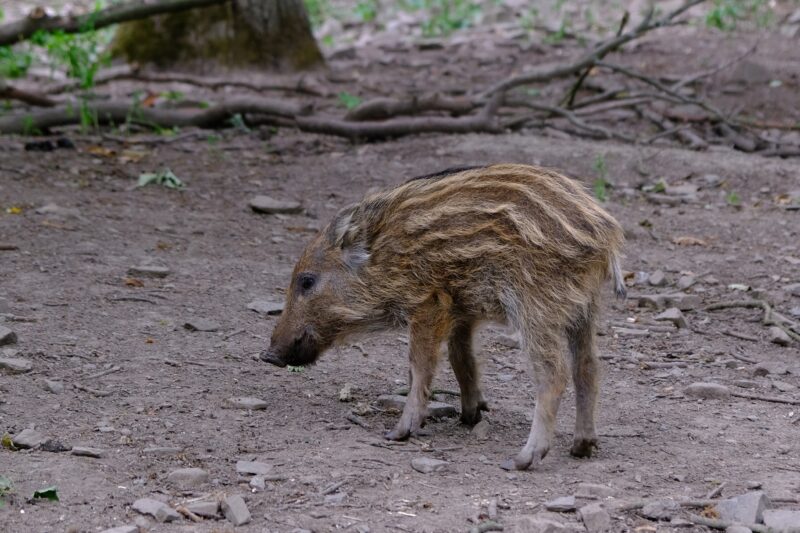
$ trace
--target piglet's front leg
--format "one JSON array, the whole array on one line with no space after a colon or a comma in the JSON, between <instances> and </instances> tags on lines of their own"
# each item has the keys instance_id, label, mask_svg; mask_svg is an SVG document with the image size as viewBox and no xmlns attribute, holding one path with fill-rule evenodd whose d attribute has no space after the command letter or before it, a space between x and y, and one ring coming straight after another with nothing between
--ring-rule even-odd
<instances>
[{"instance_id":1,"label":"piglet's front leg","mask_svg":"<svg viewBox=\"0 0 800 533\"><path fill-rule=\"evenodd\" d=\"M440 355L440 346L449 335L452 323L450 312L452 301L448 295L442 292L434 292L415 311L411 317L409 331L409 355L411 371L410 391L401 417L396 425L385 437L390 440L403 440L419 432L427 415L427 407L432 381Z\"/></svg>"}]
</instances>

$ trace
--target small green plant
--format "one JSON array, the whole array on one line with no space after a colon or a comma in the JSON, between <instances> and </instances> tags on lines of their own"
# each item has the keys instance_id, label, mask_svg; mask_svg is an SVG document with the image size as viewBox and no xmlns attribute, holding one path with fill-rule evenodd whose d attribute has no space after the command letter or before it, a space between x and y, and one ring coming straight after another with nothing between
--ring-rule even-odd
<instances>
[{"instance_id":1,"label":"small green plant","mask_svg":"<svg viewBox=\"0 0 800 533\"><path fill-rule=\"evenodd\" d=\"M171 90L161 93L160 92L160 96L166 100L172 102L177 102L182 101L185 97L184 93L179 91Z\"/></svg>"},{"instance_id":2,"label":"small green plant","mask_svg":"<svg viewBox=\"0 0 800 533\"><path fill-rule=\"evenodd\" d=\"M356 15L361 22L371 22L376 19L378 12L378 0L359 0L354 9Z\"/></svg>"},{"instance_id":3,"label":"small green plant","mask_svg":"<svg viewBox=\"0 0 800 533\"><path fill-rule=\"evenodd\" d=\"M737 207L741 206L741 199L739 195L734 191L730 191L725 198L727 204L732 206Z\"/></svg>"},{"instance_id":4,"label":"small green plant","mask_svg":"<svg viewBox=\"0 0 800 533\"><path fill-rule=\"evenodd\" d=\"M729 31L735 29L740 21L748 19L754 20L758 26L763 27L768 26L773 19L773 13L767 0L714 0L712 9L707 14L705 20L706 26L716 28L725 31Z\"/></svg>"},{"instance_id":5,"label":"small green plant","mask_svg":"<svg viewBox=\"0 0 800 533\"><path fill-rule=\"evenodd\" d=\"M609 183L606 178L608 173L605 157L603 153L598 153L593 163L593 170L597 176L593 183L593 188L595 196L599 201L604 202L607 200L608 195L607 191Z\"/></svg>"},{"instance_id":6,"label":"small green plant","mask_svg":"<svg viewBox=\"0 0 800 533\"><path fill-rule=\"evenodd\" d=\"M137 187L144 187L151 184L161 185L167 188L178 190L183 190L187 186L168 168L155 173L142 173L138 179Z\"/></svg>"},{"instance_id":7,"label":"small green plant","mask_svg":"<svg viewBox=\"0 0 800 533\"><path fill-rule=\"evenodd\" d=\"M303 366L299 366L287 365L287 370L292 373L300 373L304 371L305 367Z\"/></svg>"},{"instance_id":8,"label":"small green plant","mask_svg":"<svg viewBox=\"0 0 800 533\"><path fill-rule=\"evenodd\" d=\"M5 501L5 497L13 493L13 483L10 478L0 475L0 508L4 507Z\"/></svg>"},{"instance_id":9,"label":"small green plant","mask_svg":"<svg viewBox=\"0 0 800 533\"><path fill-rule=\"evenodd\" d=\"M229 120L232 127L237 130L244 132L250 132L251 130L246 124L242 114L238 113L232 116Z\"/></svg>"},{"instance_id":10,"label":"small green plant","mask_svg":"<svg viewBox=\"0 0 800 533\"><path fill-rule=\"evenodd\" d=\"M319 27L324 21L331 11L329 0L303 0L311 23L314 28Z\"/></svg>"},{"instance_id":11,"label":"small green plant","mask_svg":"<svg viewBox=\"0 0 800 533\"><path fill-rule=\"evenodd\" d=\"M362 102L361 98L357 96L347 92L339 92L338 97L339 101L344 105L346 109L350 110L358 106Z\"/></svg>"},{"instance_id":12,"label":"small green plant","mask_svg":"<svg viewBox=\"0 0 800 533\"><path fill-rule=\"evenodd\" d=\"M25 76L32 63L33 55L28 51L18 51L9 46L0 47L0 78L6 78L15 79Z\"/></svg>"},{"instance_id":13,"label":"small green plant","mask_svg":"<svg viewBox=\"0 0 800 533\"><path fill-rule=\"evenodd\" d=\"M423 35L429 37L450 35L453 31L471 26L481 11L481 3L471 0L424 0L429 13L429 18L422 25Z\"/></svg>"},{"instance_id":14,"label":"small green plant","mask_svg":"<svg viewBox=\"0 0 800 533\"><path fill-rule=\"evenodd\" d=\"M665 193L666 191L667 186L666 182L662 179L659 179L653 186L652 190L656 193Z\"/></svg>"},{"instance_id":15,"label":"small green plant","mask_svg":"<svg viewBox=\"0 0 800 533\"><path fill-rule=\"evenodd\" d=\"M37 490L32 494L32 499L44 499L52 501L59 501L59 498L56 485L42 489Z\"/></svg>"}]
</instances>

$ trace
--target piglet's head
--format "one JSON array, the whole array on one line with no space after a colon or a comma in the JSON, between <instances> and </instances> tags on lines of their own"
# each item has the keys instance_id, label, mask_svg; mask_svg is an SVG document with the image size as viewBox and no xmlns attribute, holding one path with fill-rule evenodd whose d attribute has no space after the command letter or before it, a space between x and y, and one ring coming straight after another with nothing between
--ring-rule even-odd
<instances>
[{"instance_id":1,"label":"piglet's head","mask_svg":"<svg viewBox=\"0 0 800 533\"><path fill-rule=\"evenodd\" d=\"M288 365L299 366L314 363L324 351L349 332L359 320L358 303L363 296L365 287L360 275L362 267L369 259L369 253L355 218L356 208L350 207L342 210L328 226L307 246L293 271L283 311L272 333L269 349L261 354L262 360L281 367Z\"/></svg>"}]
</instances>

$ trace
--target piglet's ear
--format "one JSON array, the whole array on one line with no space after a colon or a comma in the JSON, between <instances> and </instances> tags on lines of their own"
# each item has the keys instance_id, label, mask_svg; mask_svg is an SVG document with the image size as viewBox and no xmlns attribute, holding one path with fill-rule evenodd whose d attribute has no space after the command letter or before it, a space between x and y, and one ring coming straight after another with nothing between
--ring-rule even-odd
<instances>
[{"instance_id":1,"label":"piglet's ear","mask_svg":"<svg viewBox=\"0 0 800 533\"><path fill-rule=\"evenodd\" d=\"M336 216L331 224L328 233L328 238L331 245L341 249L343 261L349 268L356 270L362 266L369 258L370 254L366 244L366 237L358 222L357 206L353 205L342 209Z\"/></svg>"}]
</instances>

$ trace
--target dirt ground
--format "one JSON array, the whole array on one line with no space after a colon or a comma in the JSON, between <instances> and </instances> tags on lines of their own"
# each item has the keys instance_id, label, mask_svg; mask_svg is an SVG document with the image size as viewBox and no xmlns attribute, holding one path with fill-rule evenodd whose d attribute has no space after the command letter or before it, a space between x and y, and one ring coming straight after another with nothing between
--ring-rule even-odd
<instances>
[{"instance_id":1,"label":"dirt ground","mask_svg":"<svg viewBox=\"0 0 800 533\"><path fill-rule=\"evenodd\" d=\"M491 511L508 532L526 515L542 514L546 501L576 493L581 482L607 485L615 501L649 498L701 498L724 482L723 498L760 487L783 509L800 509L800 406L744 398L698 399L683 392L693 382L715 382L735 392L800 401L800 343L774 344L758 309L702 310L707 304L762 297L785 316L800 316L800 238L800 211L786 207L800 195L799 159L762 158L719 146L697 153L666 143L643 147L579 139L560 132L493 135L425 135L362 146L334 138L263 129L203 134L170 142L125 146L101 136L67 133L78 149L36 153L23 150L25 139L0 137L0 314L19 339L0 354L29 360L32 371L0 374L0 433L16 435L29 427L66 445L101 449L99 458L36 450L0 450L0 474L14 481L0 511L0 529L11 532L96 531L130 523L146 531L467 531ZM554 447L541 466L526 472L506 472L498 466L517 452L527 438L535 397L523 355L494 327L481 333L484 390L490 405L488 438L482 441L454 419L431 420L428 435L399 445L381 439L399 414L377 407L376 398L405 386L407 372L405 332L379 334L326 354L317 365L294 373L259 361L276 318L246 308L254 299L281 301L293 264L307 241L338 209L374 187L387 187L452 165L521 162L557 167L591 185L601 172L610 183L606 208L623 223L628 239L624 269L633 273L666 273L663 287L632 279L628 301L614 301L608 289L599 345L603 362L599 453L588 461L569 457L575 406L570 389L562 403ZM740 99L757 116L799 121L797 38L767 38L753 59L785 81L777 93L750 91ZM157 522L130 509L135 499L150 497L173 504L243 494L252 522L236 528L224 520ZM705 56L668 38L642 45L653 69L665 61L688 72L733 53L732 36L703 36ZM396 53L416 71L366 60L362 80L380 77L382 86L421 83L449 51ZM677 292L697 297L685 312L688 329L652 321L661 310L638 306L639 296ZM680 521L655 522L634 511L613 511L611 531L707 531ZM304 204L300 215L259 215L249 209L248 200L259 193ZM185 191L135 186L138 174L168 167L186 183ZM253 490L235 466L240 459L269 464L265 490ZM186 467L202 467L210 478L185 489L166 479L170 472ZM423 475L410 466L418 456L447 460L446 470ZM165 279L128 274L130 267L149 264L170 268ZM249 411L228 406L233 397L255 397L267 402L267 409ZM435 387L458 389L449 366L442 362ZM34 490L56 485L59 502L28 499ZM217 324L217 332L188 331L183 324L201 318ZM580 517L565 512L555 518L581 531ZM666 193L652 197L644 191L663 179ZM346 57L333 65L349 72L357 68ZM49 392L45 379L63 383L63 392ZM453 84L468 67L453 62ZM351 402L338 401L344 386L351 387ZM355 411L366 428L345 419ZM458 406L458 398L441 394L438 399ZM484 70L473 81L482 85L490 75ZM701 509L683 509L678 519ZM516 62L496 66L511 71Z\"/></svg>"}]
</instances>

